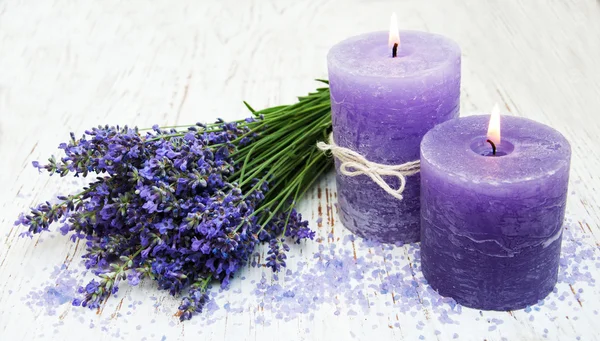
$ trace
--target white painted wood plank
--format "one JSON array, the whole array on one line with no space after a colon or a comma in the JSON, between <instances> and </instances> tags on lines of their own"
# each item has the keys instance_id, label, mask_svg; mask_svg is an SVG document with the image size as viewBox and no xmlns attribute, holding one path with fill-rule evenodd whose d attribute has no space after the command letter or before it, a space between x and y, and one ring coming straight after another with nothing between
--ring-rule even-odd
<instances>
[{"instance_id":1,"label":"white painted wood plank","mask_svg":"<svg viewBox=\"0 0 600 341\"><path fill-rule=\"evenodd\" d=\"M252 267L214 300L221 308L182 325L173 315L179 302L147 283L137 288L122 287L120 296L108 302L100 314L65 304L57 307L53 316L46 306L29 308L25 303L37 300L26 296L33 291L45 292L66 278L52 276L53 267L63 264L74 272L73 281L82 281L80 258L84 247L48 233L32 240L17 238L21 230L11 225L18 213L41 200L75 189L79 183L38 174L29 164L57 152L55 147L73 131L79 132L96 124L164 125L237 118L247 115L241 101L246 100L258 107L290 102L317 86L311 79L327 77L325 59L329 46L348 36L368 31L386 29L390 11L397 11L401 27L442 33L457 39L463 50L462 113L487 111L497 102L514 115L526 116L558 128L571 141L573 149L571 192L567 208L575 238L591 250L586 261L591 278L600 279L600 206L598 202L600 155L596 140L600 132L600 71L596 65L600 52L600 4L593 1L413 1L230 1L80 2L53 0L41 2L10 0L0 3L0 161L0 227L0 339L75 339L88 334L93 339L185 339L280 340L282 335L292 340L365 339L446 340L457 334L459 340L555 340L598 340L595 323L600 305L600 289L581 280L571 287L563 282L539 310L492 313L465 309L450 316L460 324L441 323L446 306L434 307L425 302L399 301L365 286L368 309L343 296L361 289L360 285L388 283L386 277L375 280L367 270L363 282L341 281L337 303L330 297L287 322L277 316L286 300L272 302L272 294L255 294L263 271L269 284L273 283L270 273ZM356 242L353 248L335 213L335 185L331 175L320 182L301 204L301 210L317 230L321 241L300 245L289 265L296 273L299 262L305 263L304 276L319 268L319 244L329 253L336 244L335 259L346 260L341 250L354 253L368 265L347 265L344 269L353 275L366 269L378 270L373 259L389 253L395 262L387 273L404 274L411 246L379 251ZM315 293L334 296L325 280ZM331 278L330 270L325 270L319 279ZM421 283L414 293L427 294ZM240 311L225 311L226 302ZM282 287L301 289L283 281Z\"/></svg>"}]
</instances>

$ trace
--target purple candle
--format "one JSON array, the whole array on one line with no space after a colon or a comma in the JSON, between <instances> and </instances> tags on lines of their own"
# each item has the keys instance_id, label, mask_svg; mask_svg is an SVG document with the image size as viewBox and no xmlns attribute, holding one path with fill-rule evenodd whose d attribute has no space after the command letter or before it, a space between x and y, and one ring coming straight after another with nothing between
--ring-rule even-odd
<instances>
[{"instance_id":1,"label":"purple candle","mask_svg":"<svg viewBox=\"0 0 600 341\"><path fill-rule=\"evenodd\" d=\"M508 116L502 118L502 134L491 127L486 138L486 130L490 115L459 118L438 125L426 134L421 145L421 246L422 270L430 285L442 295L451 297L464 306L487 310L508 310L519 309L534 304L551 292L557 280L563 223L567 193L571 150L568 141L557 131L547 126L527 119Z\"/></svg>"},{"instance_id":2,"label":"purple candle","mask_svg":"<svg viewBox=\"0 0 600 341\"><path fill-rule=\"evenodd\" d=\"M437 124L458 116L459 110L461 53L459 46L448 38L434 34L412 31L401 31L399 41L393 38L388 46L388 32L369 33L347 39L334 46L328 54L328 63L334 140L337 145L357 152L370 161L383 164L395 165L418 160L420 142L425 133ZM350 177L339 174L339 161L336 160L338 201L340 218L344 226L359 236L388 243L418 242L420 233L419 198L419 174L408 177L403 200L399 200L387 193L365 175ZM386 179L391 186L397 189L397 179ZM397 57L392 57L393 43L397 43Z\"/></svg>"}]
</instances>

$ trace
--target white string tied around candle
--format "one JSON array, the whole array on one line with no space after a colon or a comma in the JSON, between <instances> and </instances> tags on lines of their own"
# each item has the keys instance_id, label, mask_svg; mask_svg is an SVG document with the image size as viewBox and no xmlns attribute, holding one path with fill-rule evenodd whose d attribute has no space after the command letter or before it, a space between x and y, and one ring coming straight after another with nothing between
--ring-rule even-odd
<instances>
[{"instance_id":1,"label":"white string tied around candle","mask_svg":"<svg viewBox=\"0 0 600 341\"><path fill-rule=\"evenodd\" d=\"M361 175L367 175L379 186L386 192L399 200L403 199L402 194L406 185L406 177L416 174L420 171L420 160L413 161L398 165L391 165L381 164L369 161L365 157L350 149L336 145L333 139L333 134L330 134L328 144L322 141L317 143L317 147L323 151L330 151L334 157L340 161L340 165L339 170L343 175L353 177ZM398 189L393 189L383 178L383 176L394 176L398 178L400 184Z\"/></svg>"}]
</instances>

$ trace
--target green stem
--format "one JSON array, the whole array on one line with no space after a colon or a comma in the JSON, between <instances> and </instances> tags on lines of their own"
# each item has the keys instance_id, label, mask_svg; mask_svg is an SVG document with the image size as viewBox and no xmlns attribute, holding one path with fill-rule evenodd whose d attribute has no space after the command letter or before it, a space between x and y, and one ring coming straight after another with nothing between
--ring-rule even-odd
<instances>
[{"instance_id":1,"label":"green stem","mask_svg":"<svg viewBox=\"0 0 600 341\"><path fill-rule=\"evenodd\" d=\"M271 162L279 158L289 152L294 150L301 141L297 138L303 135L310 136L322 130L322 124L330 120L328 116L324 116L317 122L315 126L307 132L307 131L300 130L291 136L287 137L282 141L277 141L276 146L271 146L266 150L273 150L261 154L266 156L259 157L257 161L253 161L251 164L247 164L242 168L244 172L243 173L246 177L244 181L240 181L240 186L244 185L251 179L261 173L266 168L270 166ZM265 144L265 141L275 140L276 136L270 136L262 140L256 141L255 149L256 147L257 149L261 142ZM251 168L253 169L251 173L246 173L245 168L250 167L259 162L263 164L257 167L259 168ZM236 171L233 176L234 179L238 174ZM271 156L266 160L263 159L268 156ZM249 159L247 154L246 159Z\"/></svg>"}]
</instances>

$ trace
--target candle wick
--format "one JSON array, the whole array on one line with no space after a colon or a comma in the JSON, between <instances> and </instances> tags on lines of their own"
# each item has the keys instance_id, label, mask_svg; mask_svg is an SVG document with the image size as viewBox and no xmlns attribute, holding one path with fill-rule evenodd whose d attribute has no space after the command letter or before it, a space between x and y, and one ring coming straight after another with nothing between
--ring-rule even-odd
<instances>
[{"instance_id":1,"label":"candle wick","mask_svg":"<svg viewBox=\"0 0 600 341\"><path fill-rule=\"evenodd\" d=\"M486 142L488 142L492 147L492 153L495 157L496 153L496 146L493 141L492 142L489 138Z\"/></svg>"},{"instance_id":2,"label":"candle wick","mask_svg":"<svg viewBox=\"0 0 600 341\"><path fill-rule=\"evenodd\" d=\"M398 57L397 56L398 43L394 43L392 50L392 57L394 58Z\"/></svg>"}]
</instances>

